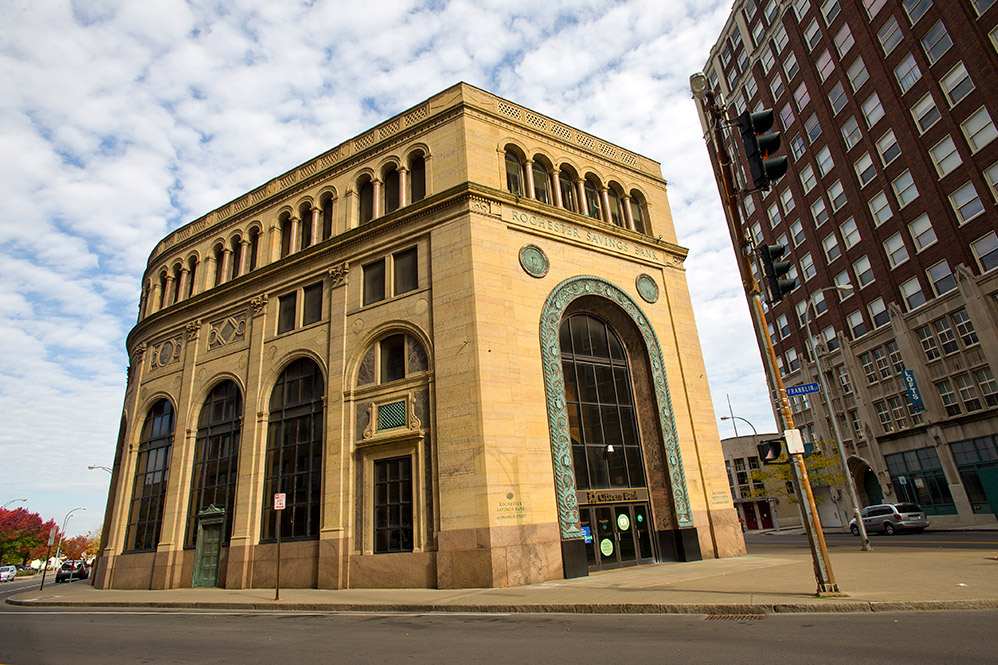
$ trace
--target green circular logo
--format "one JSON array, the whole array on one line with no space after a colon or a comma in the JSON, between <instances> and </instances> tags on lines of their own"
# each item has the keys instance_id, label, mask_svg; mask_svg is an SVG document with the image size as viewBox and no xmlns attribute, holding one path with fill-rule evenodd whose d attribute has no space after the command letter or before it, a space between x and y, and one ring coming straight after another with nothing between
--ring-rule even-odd
<instances>
[{"instance_id":1,"label":"green circular logo","mask_svg":"<svg viewBox=\"0 0 998 665\"><path fill-rule=\"evenodd\" d=\"M529 244L522 247L519 252L519 258L521 266L528 274L536 278L542 278L547 274L549 266L548 258L541 248L533 244Z\"/></svg>"},{"instance_id":2,"label":"green circular logo","mask_svg":"<svg viewBox=\"0 0 998 665\"><path fill-rule=\"evenodd\" d=\"M647 274L641 274L636 279L636 288L642 299L649 303L655 303L659 297L659 288L653 277Z\"/></svg>"},{"instance_id":3,"label":"green circular logo","mask_svg":"<svg viewBox=\"0 0 998 665\"><path fill-rule=\"evenodd\" d=\"M625 531L629 529L630 525L630 521L628 515L624 513L622 513L617 516L617 523L618 527L621 531Z\"/></svg>"},{"instance_id":4,"label":"green circular logo","mask_svg":"<svg viewBox=\"0 0 998 665\"><path fill-rule=\"evenodd\" d=\"M603 539L600 544L600 550L603 555L608 557L608 556L612 555L614 549L613 542L609 539Z\"/></svg>"}]
</instances>

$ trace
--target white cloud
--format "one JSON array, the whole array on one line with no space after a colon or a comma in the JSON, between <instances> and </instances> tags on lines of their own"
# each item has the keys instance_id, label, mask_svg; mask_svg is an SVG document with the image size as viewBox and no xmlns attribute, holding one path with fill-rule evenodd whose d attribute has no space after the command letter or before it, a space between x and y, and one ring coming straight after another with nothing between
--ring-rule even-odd
<instances>
[{"instance_id":1,"label":"white cloud","mask_svg":"<svg viewBox=\"0 0 998 665\"><path fill-rule=\"evenodd\" d=\"M145 3L105 0L47 3L12 0L1 6L0 74L9 92L0 99L0 233L0 449L11 462L0 466L0 486L28 494L32 508L56 518L88 497L90 511L74 515L73 528L83 531L100 523L107 474L86 471L86 465L111 463L124 390L124 336L134 323L141 274L153 245L169 231L462 79L663 163L680 242L690 248L687 272L717 412L726 413L726 392L739 413L763 428L772 421L731 248L686 80L701 66L730 9L730 0L637 0L626 2L509 0L501 5L467 0L392 0L371 6L319 0L294 4L249 0L221 3L172 0Z\"/></svg>"}]
</instances>

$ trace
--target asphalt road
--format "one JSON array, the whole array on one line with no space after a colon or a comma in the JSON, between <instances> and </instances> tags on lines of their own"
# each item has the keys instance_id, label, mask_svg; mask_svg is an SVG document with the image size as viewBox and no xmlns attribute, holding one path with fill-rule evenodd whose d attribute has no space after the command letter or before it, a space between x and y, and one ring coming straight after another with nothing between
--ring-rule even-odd
<instances>
[{"instance_id":1,"label":"asphalt road","mask_svg":"<svg viewBox=\"0 0 998 665\"><path fill-rule=\"evenodd\" d=\"M922 548L949 548L998 550L998 531L928 531L921 533L901 533L890 536L879 534L870 534L871 545L875 548L915 547ZM797 547L807 547L807 538L802 532L792 531L785 533L770 532L766 533L755 533L749 532L744 535L748 552L762 552L772 548ZM825 531L826 546L830 549L841 547L860 548L859 538L847 533Z\"/></svg>"}]
</instances>

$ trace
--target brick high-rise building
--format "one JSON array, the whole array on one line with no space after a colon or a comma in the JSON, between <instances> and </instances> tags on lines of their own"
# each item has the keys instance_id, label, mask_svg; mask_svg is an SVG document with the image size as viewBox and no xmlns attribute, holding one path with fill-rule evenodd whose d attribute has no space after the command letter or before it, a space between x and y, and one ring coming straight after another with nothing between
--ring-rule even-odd
<instances>
[{"instance_id":1,"label":"brick high-rise building","mask_svg":"<svg viewBox=\"0 0 998 665\"><path fill-rule=\"evenodd\" d=\"M732 118L746 110L774 109L790 170L767 192L743 193L741 230L751 244L786 244L799 286L765 313L785 384L816 382L813 346L822 365L862 503L913 501L922 506L936 525L994 523L998 505L998 248L996 200L998 190L998 7L995 0L936 2L929 0L737 0L703 71ZM795 420L807 439L832 438L831 420L819 395L791 399ZM814 344L808 345L805 323L809 297L815 302ZM911 377L925 407L921 411L905 380ZM737 132L729 132L731 152L741 154ZM824 522L840 520L844 511L823 511ZM848 295L833 289L836 285L854 287Z\"/></svg>"}]
</instances>

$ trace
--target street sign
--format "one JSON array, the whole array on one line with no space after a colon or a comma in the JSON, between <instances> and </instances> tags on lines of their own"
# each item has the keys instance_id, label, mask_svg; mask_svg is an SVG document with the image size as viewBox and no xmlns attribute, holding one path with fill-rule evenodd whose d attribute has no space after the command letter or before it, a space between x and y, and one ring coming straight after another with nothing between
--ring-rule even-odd
<instances>
[{"instance_id":1,"label":"street sign","mask_svg":"<svg viewBox=\"0 0 998 665\"><path fill-rule=\"evenodd\" d=\"M788 387L787 386L786 391L788 396L796 396L811 393L815 393L820 391L820 387L818 383L811 383Z\"/></svg>"},{"instance_id":2,"label":"street sign","mask_svg":"<svg viewBox=\"0 0 998 665\"><path fill-rule=\"evenodd\" d=\"M274 493L274 510L279 511L285 509L286 505L286 493Z\"/></svg>"}]
</instances>

